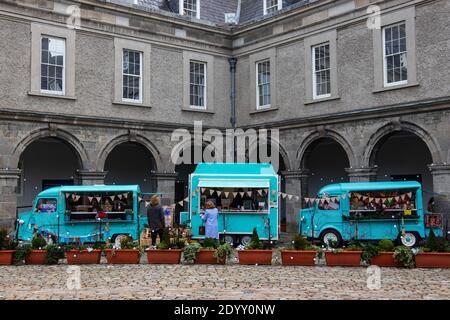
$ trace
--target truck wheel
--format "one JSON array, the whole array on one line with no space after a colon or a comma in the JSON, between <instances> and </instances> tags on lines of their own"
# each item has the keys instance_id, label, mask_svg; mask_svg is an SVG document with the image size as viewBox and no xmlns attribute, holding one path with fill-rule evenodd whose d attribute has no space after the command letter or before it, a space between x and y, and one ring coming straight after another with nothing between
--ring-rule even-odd
<instances>
[{"instance_id":1,"label":"truck wheel","mask_svg":"<svg viewBox=\"0 0 450 320\"><path fill-rule=\"evenodd\" d=\"M225 243L229 244L229 245L233 246L235 242L235 239L233 235L225 235L223 239Z\"/></svg>"},{"instance_id":2,"label":"truck wheel","mask_svg":"<svg viewBox=\"0 0 450 320\"><path fill-rule=\"evenodd\" d=\"M419 236L414 232L405 232L405 234L403 237L400 233L399 238L401 244L407 247L415 247L417 244L419 240Z\"/></svg>"},{"instance_id":3,"label":"truck wheel","mask_svg":"<svg viewBox=\"0 0 450 320\"><path fill-rule=\"evenodd\" d=\"M128 238L129 236L130 235L123 234L119 234L114 236L113 237L111 240L117 248L118 247L119 247L121 243L121 241Z\"/></svg>"},{"instance_id":4,"label":"truck wheel","mask_svg":"<svg viewBox=\"0 0 450 320\"><path fill-rule=\"evenodd\" d=\"M240 244L244 246L246 246L251 242L252 238L250 235L245 235L240 238Z\"/></svg>"},{"instance_id":5,"label":"truck wheel","mask_svg":"<svg viewBox=\"0 0 450 320\"><path fill-rule=\"evenodd\" d=\"M342 243L342 239L340 235L337 231L330 229L322 232L320 236L320 239L323 245L327 246L331 246L332 243L336 244L336 245L338 248L341 244Z\"/></svg>"}]
</instances>

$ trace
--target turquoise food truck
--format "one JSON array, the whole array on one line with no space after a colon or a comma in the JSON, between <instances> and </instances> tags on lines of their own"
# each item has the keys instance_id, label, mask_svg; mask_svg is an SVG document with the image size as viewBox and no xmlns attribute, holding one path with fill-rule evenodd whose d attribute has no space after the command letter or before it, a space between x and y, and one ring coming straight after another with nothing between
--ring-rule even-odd
<instances>
[{"instance_id":1,"label":"turquoise food truck","mask_svg":"<svg viewBox=\"0 0 450 320\"><path fill-rule=\"evenodd\" d=\"M270 241L278 241L279 233L279 203L278 199L279 179L271 164L241 163L236 164L220 163L199 163L189 179L189 211L180 213L180 222L188 224L192 229L192 239L205 239L202 230L203 223L200 216L203 212L207 201L214 202L219 211L218 225L219 235L228 243L245 245L250 242L253 228L256 229L261 240Z\"/></svg>"},{"instance_id":2,"label":"turquoise food truck","mask_svg":"<svg viewBox=\"0 0 450 320\"><path fill-rule=\"evenodd\" d=\"M135 240L139 239L140 234L147 223L147 218L145 214L140 214L140 201L145 194L141 193L138 185L96 185L92 186L64 186L49 188L39 193L34 200L31 211L22 213L18 216L17 233L17 239L25 241L32 240L35 232L60 243L78 242L82 243L100 241L104 242L110 237L112 242L118 241L125 235L130 236Z\"/></svg>"},{"instance_id":3,"label":"turquoise food truck","mask_svg":"<svg viewBox=\"0 0 450 320\"><path fill-rule=\"evenodd\" d=\"M331 184L320 189L317 198L306 199L312 206L300 211L299 233L311 239L320 240L325 244L332 242L339 244L343 241L356 240L378 240L385 239L396 240L406 246L416 246L419 240L425 238L432 227L436 236L442 236L442 217L438 214L425 213L423 207L421 183L413 181L400 181L398 182L372 182Z\"/></svg>"}]
</instances>

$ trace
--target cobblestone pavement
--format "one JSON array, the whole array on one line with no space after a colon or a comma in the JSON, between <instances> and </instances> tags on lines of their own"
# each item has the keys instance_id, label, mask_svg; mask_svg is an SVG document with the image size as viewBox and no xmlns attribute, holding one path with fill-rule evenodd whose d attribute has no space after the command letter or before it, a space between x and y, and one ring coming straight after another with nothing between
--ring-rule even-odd
<instances>
[{"instance_id":1,"label":"cobblestone pavement","mask_svg":"<svg viewBox=\"0 0 450 320\"><path fill-rule=\"evenodd\" d=\"M232 300L237 299L450 299L450 269L411 269L381 268L381 289L370 291L367 287L367 267L354 268L318 266L314 267L263 266L243 266L232 264L223 266L193 265L149 265L143 263L139 265L109 265L105 264L86 266L80 266L81 282L81 289L67 290L68 266L64 264L53 266L0 266L0 299L228 299Z\"/></svg>"}]
</instances>

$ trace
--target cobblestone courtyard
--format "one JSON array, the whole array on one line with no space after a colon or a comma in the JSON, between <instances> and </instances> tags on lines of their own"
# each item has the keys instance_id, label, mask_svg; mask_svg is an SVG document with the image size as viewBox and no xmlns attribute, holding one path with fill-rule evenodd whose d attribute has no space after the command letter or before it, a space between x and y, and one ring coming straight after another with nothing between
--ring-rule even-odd
<instances>
[{"instance_id":1,"label":"cobblestone courtyard","mask_svg":"<svg viewBox=\"0 0 450 320\"><path fill-rule=\"evenodd\" d=\"M367 268L358 268L324 267L245 266L233 265L220 266L194 265L106 265L80 266L81 290L68 290L66 283L70 275L67 271L68 266L64 264L53 266L0 266L0 299L450 299L450 270L436 269L413 269L381 268L381 289L370 291L367 287Z\"/></svg>"}]
</instances>

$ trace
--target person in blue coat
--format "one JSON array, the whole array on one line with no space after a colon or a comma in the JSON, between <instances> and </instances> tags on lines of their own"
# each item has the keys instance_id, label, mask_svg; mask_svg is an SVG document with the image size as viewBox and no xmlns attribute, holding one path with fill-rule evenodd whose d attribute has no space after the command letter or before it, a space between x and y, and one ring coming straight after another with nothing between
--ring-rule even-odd
<instances>
[{"instance_id":1,"label":"person in blue coat","mask_svg":"<svg viewBox=\"0 0 450 320\"><path fill-rule=\"evenodd\" d=\"M205 226L205 237L208 238L219 239L218 226L218 211L215 205L212 201L208 201L206 204L206 209L204 214L202 217L203 222L204 220Z\"/></svg>"}]
</instances>

